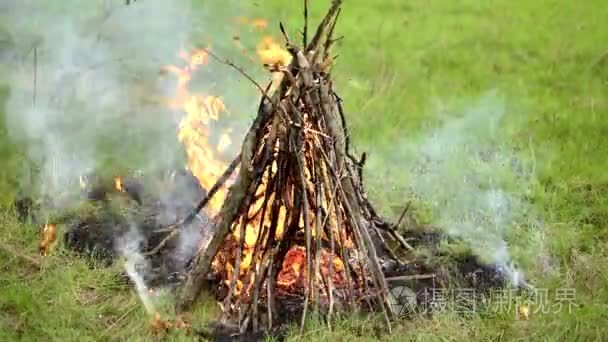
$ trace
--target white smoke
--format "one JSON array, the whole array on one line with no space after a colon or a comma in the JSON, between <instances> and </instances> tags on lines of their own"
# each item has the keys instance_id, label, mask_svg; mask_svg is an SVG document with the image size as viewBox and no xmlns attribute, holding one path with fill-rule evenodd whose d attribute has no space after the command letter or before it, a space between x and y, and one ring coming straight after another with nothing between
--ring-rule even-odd
<instances>
[{"instance_id":1,"label":"white smoke","mask_svg":"<svg viewBox=\"0 0 608 342\"><path fill-rule=\"evenodd\" d=\"M126 7L124 0L43 2L34 0L3 2L2 20L12 45L11 50L0 53L0 60L11 68L8 77L11 92L5 107L7 128L12 139L26 148L27 156L36 172L35 184L23 184L38 191L37 195L52 197L54 205L63 208L74 205L77 198L79 177L98 169L114 165L143 171L165 169L184 163L183 148L176 138L177 121L181 118L165 108L163 99L172 94L166 91L173 88L159 72L164 65L182 62L177 53L206 45L212 37L215 49L230 46L232 34L223 23L231 21L238 11L227 13L231 1L223 3L221 11L210 6L193 8L190 1L180 0L137 1ZM241 84L224 70L211 69L205 79L196 83L202 91L220 82L223 86L221 90L232 110L253 109L253 98L230 90ZM241 129L235 129L235 142ZM202 16L208 12L216 16Z\"/></svg>"},{"instance_id":2,"label":"white smoke","mask_svg":"<svg viewBox=\"0 0 608 342\"><path fill-rule=\"evenodd\" d=\"M66 209L80 204L79 177L101 169L114 170L115 166L145 172L185 167L183 146L177 141L177 125L181 115L167 110L164 100L172 95L171 75L161 75L160 70L167 64L184 65L177 53L210 44L224 56L231 56L234 17L244 14L240 2L230 0L219 3L193 6L189 0L139 0L126 7L125 0L77 1L8 0L0 2L0 32L7 31L11 51L0 51L0 62L10 68L7 78L11 92L5 107L7 129L12 140L25 148L31 167L35 172L32 184L21 184L35 192L28 194L35 198L43 197L52 198L52 209ZM193 80L193 91L206 92L212 87L215 94L223 96L232 112L255 109L256 92L242 91L245 83L222 67L205 68L205 79ZM127 261L125 267L148 311L152 310L143 277L149 267L138 250L142 237L135 230L115 241ZM201 237L200 225L190 227L180 236L178 253L191 255ZM199 202L200 189L185 187L179 197ZM235 134L233 141L238 142L242 128L223 122L217 125L231 125ZM249 122L243 114L235 117L244 128ZM184 213L173 212L167 215L176 219ZM30 172L23 172L23 182L27 183Z\"/></svg>"},{"instance_id":3,"label":"white smoke","mask_svg":"<svg viewBox=\"0 0 608 342\"><path fill-rule=\"evenodd\" d=\"M406 133L403 140L377 152L383 158L373 158L377 146L367 146L367 150L372 151L368 171L375 175L369 182L380 179L391 179L391 185L398 190L392 199L402 204L412 197L431 211L429 219L433 225L439 227L453 237L461 238L469 244L475 253L483 259L500 267L515 286L523 282L523 275L512 253L514 236L522 234L521 225L536 230L540 229L534 212L526 197L535 180L533 170L520 159L500 135L504 124L505 105L495 92L483 96L478 103L470 107L462 116L447 118L443 125L418 139ZM541 241L532 234L527 243L537 251L543 248ZM408 189L402 188L405 183Z\"/></svg>"},{"instance_id":4,"label":"white smoke","mask_svg":"<svg viewBox=\"0 0 608 342\"><path fill-rule=\"evenodd\" d=\"M148 292L148 288L145 283L144 276L149 270L150 266L148 262L141 253L140 249L143 242L143 238L135 226L131 226L131 229L123 236L122 236L115 241L115 249L119 252L122 257L126 259L124 266L127 273L132 282L139 297L147 312L152 315L155 311L155 304L153 299Z\"/></svg>"}]
</instances>

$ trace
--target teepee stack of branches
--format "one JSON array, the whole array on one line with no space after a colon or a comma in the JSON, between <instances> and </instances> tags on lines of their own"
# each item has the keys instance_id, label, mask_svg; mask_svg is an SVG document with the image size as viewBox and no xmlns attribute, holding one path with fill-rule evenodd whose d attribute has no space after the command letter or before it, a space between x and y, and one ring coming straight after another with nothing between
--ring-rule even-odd
<instances>
[{"instance_id":1,"label":"teepee stack of branches","mask_svg":"<svg viewBox=\"0 0 608 342\"><path fill-rule=\"evenodd\" d=\"M225 318L238 324L241 331L270 327L277 323L278 278L289 250L299 243L305 252L302 323L308 312L317 311L329 316L341 308L363 306L382 313L388 322L391 316L387 285L378 258L378 242L372 232L387 225L376 215L365 194L361 178L362 161L351 156L341 100L334 91L329 71L333 59L330 52L334 39L334 30L342 1L334 0L328 12L311 38L307 40L306 25L303 34L303 46L296 46L281 26L287 49L293 57L290 65L276 68L283 75L280 84L269 94L270 87L264 90L257 116L246 136L238 160L238 176L230 189L216 221L214 235L195 260L193 269L184 285L178 305L178 311L187 310L196 299L214 262L220 254L231 254L235 272L230 275L229 290L222 304ZM246 229L254 229L255 243L247 247ZM332 261L328 263L322 260L328 253ZM334 275L339 272L343 276L341 281Z\"/></svg>"}]
</instances>

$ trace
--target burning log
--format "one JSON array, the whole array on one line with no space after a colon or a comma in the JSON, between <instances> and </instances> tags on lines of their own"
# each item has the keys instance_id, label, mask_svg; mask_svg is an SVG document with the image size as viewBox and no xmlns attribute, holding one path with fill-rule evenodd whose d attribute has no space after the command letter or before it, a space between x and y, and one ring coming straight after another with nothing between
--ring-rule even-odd
<instances>
[{"instance_id":1,"label":"burning log","mask_svg":"<svg viewBox=\"0 0 608 342\"><path fill-rule=\"evenodd\" d=\"M393 227L379 217L367 199L361 177L362 160L358 160L349 153L349 142L341 100L334 90L329 71L334 58L330 54L335 26L342 1L334 0L328 12L309 42L304 38L303 47L296 46L281 27L291 59L289 66L277 66L273 69L283 77L271 94L258 86L263 93L257 116L245 138L240 155L238 177L231 186L215 222L214 234L207 245L202 248L184 285L177 307L179 312L189 309L201 290L209 272L218 274L228 289L222 304L224 321L236 322L240 331L259 330L262 324L271 329L280 319L277 313L278 302L287 294L301 293L303 303L302 324L311 308L330 317L337 306L355 308L367 307L383 313L390 331L391 310L386 281L378 258L390 250L379 236L382 229L390 231Z\"/></svg>"}]
</instances>

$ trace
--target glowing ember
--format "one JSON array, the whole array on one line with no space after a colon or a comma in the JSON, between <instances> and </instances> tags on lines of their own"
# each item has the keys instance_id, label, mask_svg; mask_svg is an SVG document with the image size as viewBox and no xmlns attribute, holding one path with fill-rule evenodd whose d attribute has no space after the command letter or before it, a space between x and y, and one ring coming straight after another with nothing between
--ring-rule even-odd
<instances>
[{"instance_id":1,"label":"glowing ember","mask_svg":"<svg viewBox=\"0 0 608 342\"><path fill-rule=\"evenodd\" d=\"M278 284L287 287L291 286L295 284L304 280L305 276L306 255L305 248L301 247L295 247L289 250L285 258L283 267L281 271L278 276ZM298 284L302 286L306 284Z\"/></svg>"},{"instance_id":2,"label":"glowing ember","mask_svg":"<svg viewBox=\"0 0 608 342\"><path fill-rule=\"evenodd\" d=\"M300 246L295 246L290 249L286 256L281 270L277 278L277 284L288 290L294 286L304 287L307 285L304 282L307 276L306 271L306 255L305 248ZM333 260L331 278L332 276L332 283L340 285L345 284L344 265L341 259L334 255ZM324 249L321 251L321 263L320 272L322 276L326 278L330 276L330 262L332 262L331 253Z\"/></svg>"}]
</instances>

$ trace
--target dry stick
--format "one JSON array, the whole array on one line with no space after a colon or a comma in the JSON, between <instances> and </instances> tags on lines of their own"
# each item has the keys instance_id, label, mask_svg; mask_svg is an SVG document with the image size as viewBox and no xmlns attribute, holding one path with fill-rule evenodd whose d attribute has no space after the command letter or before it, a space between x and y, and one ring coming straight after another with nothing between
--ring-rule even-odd
<instances>
[{"instance_id":1,"label":"dry stick","mask_svg":"<svg viewBox=\"0 0 608 342\"><path fill-rule=\"evenodd\" d=\"M340 187L340 190L346 199L343 203L347 212L349 212L354 225L355 231L359 234L368 254L369 259L370 270L372 273L372 278L375 283L376 288L380 290L380 297L379 299L382 310L389 332L391 331L391 326L390 321L392 314L387 297L388 292L387 288L386 281L378 263L376 251L370 236L366 229L362 228L354 216L353 208L350 205L347 193L353 193L352 186L349 179L346 179ZM343 189L345 185L347 189Z\"/></svg>"},{"instance_id":2,"label":"dry stick","mask_svg":"<svg viewBox=\"0 0 608 342\"><path fill-rule=\"evenodd\" d=\"M321 237L322 229L321 224L322 206L321 191L320 174L318 163L315 163L314 168L310 168L314 171L315 186L316 204L316 218L315 223L316 227L315 232L315 251L314 278L316 283L318 284L318 276L320 271L321 243ZM318 306L319 300L319 287L315 287L315 300ZM311 146L311 151L314 151L314 147Z\"/></svg>"},{"instance_id":3,"label":"dry stick","mask_svg":"<svg viewBox=\"0 0 608 342\"><path fill-rule=\"evenodd\" d=\"M344 160L344 154L347 154L345 146L344 131L339 128L336 122L336 117L335 113L330 106L330 89L331 83L321 85L319 91L314 93L319 97L321 104L320 106L330 135L336 137L334 141L334 148L332 151L335 158L335 162L341 169L345 169L348 174L350 171ZM349 221L355 240L355 244L361 249L370 253L367 243L361 241L361 234L359 228L359 223L353 212L349 210L348 201L354 200L345 194L343 187L347 180L342 178L339 182L334 169L329 164L331 172L336 180L337 184L340 188L344 206L345 216ZM368 291L367 281L367 272L363 262L361 253L358 253L357 257L363 279L362 283L364 291ZM367 257L371 258L368 263L372 264L377 263L375 252ZM352 194L354 190L350 189L345 193Z\"/></svg>"},{"instance_id":4,"label":"dry stick","mask_svg":"<svg viewBox=\"0 0 608 342\"><path fill-rule=\"evenodd\" d=\"M104 337L106 335L116 326L128 315L140 306L136 304L127 310L103 332L100 336L100 337Z\"/></svg>"},{"instance_id":5,"label":"dry stick","mask_svg":"<svg viewBox=\"0 0 608 342\"><path fill-rule=\"evenodd\" d=\"M261 176L256 179L256 185L251 189L250 194L254 193L261 183L263 177ZM246 215L246 213L249 209L250 204L250 200L247 200L245 205L244 208L244 215ZM257 313L257 303L257 299L254 299L253 303L255 303L252 305L256 305L254 309ZM258 287L254 288L254 298L258 296L257 295ZM257 327L257 321L255 316L254 318L254 327L258 328ZM239 248L244 245L244 239L240 242L240 246ZM231 295L233 290L232 285L231 287L229 295L230 296ZM243 225L243 232L245 229L246 225ZM250 199L253 195L247 195Z\"/></svg>"},{"instance_id":6,"label":"dry stick","mask_svg":"<svg viewBox=\"0 0 608 342\"><path fill-rule=\"evenodd\" d=\"M354 192L352 182L348 178L343 180L339 186L341 195L344 199L343 204L346 212L353 226L356 238L358 238L358 247L367 251L372 278L376 286L380 291L379 303L386 321L389 331L391 330L390 319L392 315L388 301L387 296L386 282L379 266L375 249L368 232L360 226L360 223L355 216L355 212L349 204L357 205L356 200L351 196ZM326 117L326 122L330 131L333 130L333 136L337 137L336 143L338 148L336 152L339 157L341 152L344 152L344 145L340 145L341 140L339 131L335 126L334 121L330 116L331 112L328 108L324 108L324 113ZM327 98L329 90L327 86L322 86L320 90L321 99ZM343 161L341 157L338 161L340 166ZM329 104L326 100L323 104ZM355 211L360 208L354 208Z\"/></svg>"},{"instance_id":7,"label":"dry stick","mask_svg":"<svg viewBox=\"0 0 608 342\"><path fill-rule=\"evenodd\" d=\"M333 263L335 256L335 242L333 228L330 224L328 231L328 236L330 240L330 260L328 270L329 285L328 290L329 303L328 316L328 325L331 330L331 317L333 313L334 300L333 293ZM330 200L325 195L325 201L328 202L328 211L323 227L330 218L334 206L335 198L337 191L337 187L333 187L332 191L332 184L330 178L327 174L327 165L324 169L323 175L325 179L325 184L328 188L329 193L331 196ZM324 153L322 144L316 139L323 154Z\"/></svg>"},{"instance_id":8,"label":"dry stick","mask_svg":"<svg viewBox=\"0 0 608 342\"><path fill-rule=\"evenodd\" d=\"M336 25L341 12L341 8L339 8L329 29L326 40L324 48L324 59L328 57L330 53L330 49L332 45L335 41L338 41L332 38L334 33L335 27Z\"/></svg>"},{"instance_id":9,"label":"dry stick","mask_svg":"<svg viewBox=\"0 0 608 342\"><path fill-rule=\"evenodd\" d=\"M268 322L267 327L268 325L268 331L270 331L272 327L273 317L273 313L275 305L274 302L274 288L275 268L270 266L268 273L266 286L267 292L267 302ZM270 259L270 265L274 265L276 253L274 253L275 249L273 247L272 252Z\"/></svg>"},{"instance_id":10,"label":"dry stick","mask_svg":"<svg viewBox=\"0 0 608 342\"><path fill-rule=\"evenodd\" d=\"M305 47L307 46L308 34L308 0L304 0L304 26L302 34L303 44L304 48Z\"/></svg>"},{"instance_id":11,"label":"dry stick","mask_svg":"<svg viewBox=\"0 0 608 342\"><path fill-rule=\"evenodd\" d=\"M434 274L416 274L414 275L409 275L390 277L386 278L387 281L402 281L413 280L432 279L436 277L436 275Z\"/></svg>"},{"instance_id":12,"label":"dry stick","mask_svg":"<svg viewBox=\"0 0 608 342\"><path fill-rule=\"evenodd\" d=\"M231 187L227 197L223 204L219 214L221 220L216 226L215 234L210 241L206 249L198 255L193 268L186 281L181 295L176 305L177 312L181 312L187 310L193 303L200 292L204 279L213 259L216 255L219 248L229 231L231 225L237 215L245 198L250 185L255 177L251 162L258 137L259 132L267 114L263 101L260 105L260 110L265 112L259 112L250 129L245 137L241 155L241 166L237 180Z\"/></svg>"},{"instance_id":13,"label":"dry stick","mask_svg":"<svg viewBox=\"0 0 608 342\"><path fill-rule=\"evenodd\" d=\"M342 99L332 90L332 95L336 100L338 111L340 117L344 140L344 150L346 155L354 161L354 157L350 156L350 135L346 121L344 112L342 104ZM359 169L359 176L362 180L362 170Z\"/></svg>"},{"instance_id":14,"label":"dry stick","mask_svg":"<svg viewBox=\"0 0 608 342\"><path fill-rule=\"evenodd\" d=\"M249 270L245 279L248 282L243 286L244 292L248 292L251 288L255 286L255 281L257 278L257 270L259 269L259 265L262 261L264 256L258 259L258 253L260 252L262 243L261 244L261 240L265 237L268 232L267 226L263 226L263 229L258 237L254 251L251 259L255 261L253 265ZM246 310L241 310L242 314L246 315L252 305L257 303L251 304L244 304ZM240 308L241 306L241 302L245 296L240 296L235 303L235 307Z\"/></svg>"},{"instance_id":15,"label":"dry stick","mask_svg":"<svg viewBox=\"0 0 608 342\"><path fill-rule=\"evenodd\" d=\"M340 7L342 0L333 0L328 12L319 25L315 34L309 43L306 47L305 51L314 51L318 50L317 45L321 39L325 32L332 18L333 18Z\"/></svg>"},{"instance_id":16,"label":"dry stick","mask_svg":"<svg viewBox=\"0 0 608 342\"><path fill-rule=\"evenodd\" d=\"M191 211L190 214L180 221L164 229L171 231L155 248L148 252L144 253L144 256L148 256L156 254L174 237L178 235L178 228L191 223L198 214L208 203L213 197L219 189L223 187L225 183L232 174L240 162L240 158L241 154L239 153L236 158L232 161L206 195L199 203L196 208Z\"/></svg>"},{"instance_id":17,"label":"dry stick","mask_svg":"<svg viewBox=\"0 0 608 342\"><path fill-rule=\"evenodd\" d=\"M263 280L266 276L266 270L267 266L265 264L271 248L269 242L274 239L272 230L277 228L275 222L273 226L273 221L277 221L273 217L275 213L271 212L271 225L268 230L268 237L265 238L266 242L265 244L258 240L259 247L264 249L264 253L260 261L255 263L253 290L253 300L251 304L253 312L250 321L253 321L253 329L257 331L258 325L258 299L260 287L263 283ZM276 204L276 185L271 188L267 188L268 197L269 199L271 192L275 197L275 204L273 204L273 210ZM278 179L275 183L276 184L280 183ZM268 164L272 164L271 160ZM261 223L263 225L263 217ZM280 174L275 177L281 176ZM260 238L261 234L257 237ZM257 252L253 252L257 255Z\"/></svg>"},{"instance_id":18,"label":"dry stick","mask_svg":"<svg viewBox=\"0 0 608 342\"><path fill-rule=\"evenodd\" d=\"M399 226L405 217L407 212L410 207L411 203L411 201L408 201L408 202L404 208L397 222L394 226L395 228Z\"/></svg>"},{"instance_id":19,"label":"dry stick","mask_svg":"<svg viewBox=\"0 0 608 342\"><path fill-rule=\"evenodd\" d=\"M329 229L330 247L330 251L331 249L329 267L328 272L329 284L328 293L329 298L328 321L329 327L331 330L331 325L330 321L333 313L334 300L333 293L333 266L335 255L335 242L333 233L333 229Z\"/></svg>"},{"instance_id":20,"label":"dry stick","mask_svg":"<svg viewBox=\"0 0 608 342\"><path fill-rule=\"evenodd\" d=\"M388 254L389 257L394 260L400 262L398 263L404 264L404 262L400 260L396 254L393 250L386 242L386 241L382 235L382 233L378 227L372 222L370 222L380 241Z\"/></svg>"},{"instance_id":21,"label":"dry stick","mask_svg":"<svg viewBox=\"0 0 608 342\"><path fill-rule=\"evenodd\" d=\"M340 227L345 226L344 221L342 218L344 214L339 206L337 201L333 200L338 196L337 192L341 177L340 179L336 179L336 184L334 187L334 191L332 200L333 204L333 208L336 218L336 226L339 239L340 253L345 268L344 272L347 285L349 303L352 309L355 306L353 301L354 295L354 291L349 258L344 247L346 243L346 236L340 232ZM359 254L356 261L358 261L360 270L363 274L361 279L367 279L361 257ZM333 307L333 292L330 298L330 311ZM368 289L365 283L362 283L364 289ZM331 182L331 178L329 178L330 186L333 186ZM331 234L331 239L333 239L333 230ZM325 158L326 164L329 158ZM336 247L331 247L332 251ZM354 240L357 241L356 235ZM323 152L324 156L326 157L325 153ZM356 244L360 246L360 243ZM332 265L330 262L330 268Z\"/></svg>"},{"instance_id":22,"label":"dry stick","mask_svg":"<svg viewBox=\"0 0 608 342\"><path fill-rule=\"evenodd\" d=\"M372 279L376 288L380 291L380 295L376 294L376 297L382 310L389 333L391 332L391 325L390 321L392 313L386 297L388 291L386 291L386 281L383 275L376 259L376 255L373 244L366 230L360 227L359 222L354 222L355 235L358 235L361 243L365 245L365 250L368 254L370 270L372 274ZM347 199L344 203L346 211L350 213L351 219L356 220L353 215L352 209ZM344 194L345 191L341 185L340 190Z\"/></svg>"},{"instance_id":23,"label":"dry stick","mask_svg":"<svg viewBox=\"0 0 608 342\"><path fill-rule=\"evenodd\" d=\"M394 230L389 228L389 232L394 239L399 242L402 246L410 251L414 251L414 249L403 237L403 236Z\"/></svg>"},{"instance_id":24,"label":"dry stick","mask_svg":"<svg viewBox=\"0 0 608 342\"><path fill-rule=\"evenodd\" d=\"M276 185L274 189L274 201L271 214L271 222L267 244L267 248L271 250L270 261L271 266L274 262L275 252L276 231L278 225L279 213L281 206L281 198L278 198L279 192L284 185L284 179L285 175L282 166L283 160L277 161L277 178ZM267 279L266 283L268 298L267 297L268 307L267 309L268 313L269 324L271 326L273 305L271 297L273 289L272 286L273 267L271 267L267 273Z\"/></svg>"},{"instance_id":25,"label":"dry stick","mask_svg":"<svg viewBox=\"0 0 608 342\"><path fill-rule=\"evenodd\" d=\"M245 237L247 222L247 212L248 208L246 207L244 212L241 217L241 220L239 242L237 248L237 252L235 264L231 281L228 294L224 301L224 308L228 307L229 309L231 302L233 293L240 274L240 266L244 247L245 241Z\"/></svg>"},{"instance_id":26,"label":"dry stick","mask_svg":"<svg viewBox=\"0 0 608 342\"><path fill-rule=\"evenodd\" d=\"M258 228L258 236L256 240L256 244L252 256L252 260L257 260L257 256L259 251L262 247L262 240L266 236L267 232L267 228L264 224L264 220L266 216L266 210L268 202L272 193L271 187L270 186L266 188L266 193L262 207L263 206L262 214L260 218L260 222ZM245 279L248 284L244 284L244 289L248 289L251 284L250 283L253 275L252 273L255 267L251 267ZM240 300L237 302L237 306L240 304Z\"/></svg>"},{"instance_id":27,"label":"dry stick","mask_svg":"<svg viewBox=\"0 0 608 342\"><path fill-rule=\"evenodd\" d=\"M254 286L257 278L258 262L258 254L262 246L262 241L265 237L268 232L267 226L264 225L264 220L266 216L266 210L268 202L272 193L272 187L268 186L266 189L266 193L262 207L263 209L258 228L258 235L255 246L252 256L251 260L254 260L254 265L249 270L245 278L246 284L244 284L243 288L245 292L249 291L250 286ZM240 307L241 301L245 296L240 296L236 303L236 307ZM274 179L277 177L273 177L271 181L267 184L274 184ZM270 177L270 167L269 170L268 176ZM269 140L274 142L274 139ZM263 257L259 259L261 261Z\"/></svg>"},{"instance_id":28,"label":"dry stick","mask_svg":"<svg viewBox=\"0 0 608 342\"><path fill-rule=\"evenodd\" d=\"M405 207L396 224L391 227L387 227L388 230L392 237L399 242L402 246L410 251L413 251L414 249L396 230L396 229L401 223L405 217L408 210L410 208L411 202L408 202Z\"/></svg>"},{"instance_id":29,"label":"dry stick","mask_svg":"<svg viewBox=\"0 0 608 342\"><path fill-rule=\"evenodd\" d=\"M330 202L335 214L336 220L336 226L339 239L340 248L340 252L345 268L345 276L347 283L347 288L349 293L348 299L352 308L354 305L353 299L354 297L354 292L349 260L344 249L345 243L345 236L341 233L340 228L343 227L342 212L336 200L338 193L337 194L338 186L342 180L343 168L344 164L341 165L337 173L335 171L331 165L336 160L335 153L331 153L331 158L326 153L324 149L321 149L321 153L325 162L326 168L326 172L331 172L327 176L328 184L334 188L332 198ZM330 175L336 178L335 186Z\"/></svg>"},{"instance_id":30,"label":"dry stick","mask_svg":"<svg viewBox=\"0 0 608 342\"><path fill-rule=\"evenodd\" d=\"M279 22L279 24L280 30L286 42L286 46L292 46L291 42L282 22Z\"/></svg>"},{"instance_id":31,"label":"dry stick","mask_svg":"<svg viewBox=\"0 0 608 342\"><path fill-rule=\"evenodd\" d=\"M330 253L327 278L321 273L321 277L324 281L325 288L329 299L329 306L327 318L327 323L330 330L331 330L331 317L333 306L333 296L332 271L334 250L332 229L329 229L328 236L330 239ZM316 172L317 210L317 237L317 244L320 245L321 235L321 230L326 220L321 221L322 211L322 203L326 203L327 199L324 195L323 188L321 181L321 177L322 173L320 165L321 161L316 163ZM317 258L317 272L320 265L319 255ZM318 246L317 253L320 253L320 249Z\"/></svg>"},{"instance_id":32,"label":"dry stick","mask_svg":"<svg viewBox=\"0 0 608 342\"><path fill-rule=\"evenodd\" d=\"M260 287L263 280L266 276L266 272L268 268L268 261L272 252L271 249L266 249L266 250L261 262L259 271L257 275L253 290L254 290L252 303L253 313L252 312L254 330L257 330L258 305L257 305Z\"/></svg>"},{"instance_id":33,"label":"dry stick","mask_svg":"<svg viewBox=\"0 0 608 342\"><path fill-rule=\"evenodd\" d=\"M304 175L304 164L302 154L304 153L303 149L299 151L297 149L295 152L297 156L298 171L300 179L300 184L303 203L303 217L305 229L306 240L307 262L308 276L311 277L311 262L310 258L311 254L311 235L309 217L309 206L307 194L306 189L306 183ZM310 290L310 280L309 285L305 290L305 300L301 322L300 329L300 333L304 332L303 331L309 302Z\"/></svg>"},{"instance_id":34,"label":"dry stick","mask_svg":"<svg viewBox=\"0 0 608 342\"><path fill-rule=\"evenodd\" d=\"M204 49L212 58L219 62L227 65L233 68L243 75L245 77L252 83L256 86L261 93L263 97L272 103L272 100L265 89L260 86L251 76L246 73L243 69L227 59L223 59L219 57L213 53L208 49Z\"/></svg>"}]
</instances>

